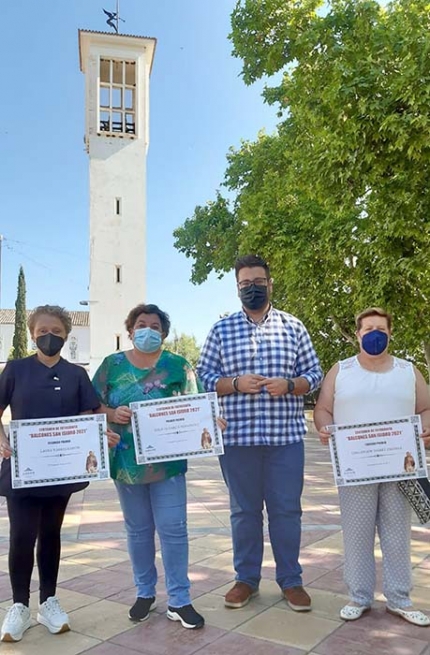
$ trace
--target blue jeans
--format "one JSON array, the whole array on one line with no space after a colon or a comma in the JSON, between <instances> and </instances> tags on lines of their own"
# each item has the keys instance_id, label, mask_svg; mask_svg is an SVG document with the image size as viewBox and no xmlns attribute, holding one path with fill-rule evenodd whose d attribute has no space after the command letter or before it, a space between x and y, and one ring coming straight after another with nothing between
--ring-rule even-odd
<instances>
[{"instance_id":1,"label":"blue jeans","mask_svg":"<svg viewBox=\"0 0 430 655\"><path fill-rule=\"evenodd\" d=\"M301 504L300 499L303 486L304 464L304 443L300 442L283 446L237 446L225 447L225 454L219 458L224 479L229 489L234 558L235 578L257 590L261 577L261 570L263 555L263 504L265 503L269 521L269 534L276 566L276 580L281 589L302 585L302 570L298 560L300 548L301 530Z\"/></svg>"},{"instance_id":2,"label":"blue jeans","mask_svg":"<svg viewBox=\"0 0 430 655\"><path fill-rule=\"evenodd\" d=\"M155 564L155 543L154 538L156 529L160 539L162 556L165 573L165 580L170 606L181 607L190 603L188 568L188 544L186 502L186 489L185 476L181 474L161 481L147 484L130 485L115 481L124 518L127 534L128 547L138 597L149 598L156 595L157 572Z\"/></svg>"}]
</instances>

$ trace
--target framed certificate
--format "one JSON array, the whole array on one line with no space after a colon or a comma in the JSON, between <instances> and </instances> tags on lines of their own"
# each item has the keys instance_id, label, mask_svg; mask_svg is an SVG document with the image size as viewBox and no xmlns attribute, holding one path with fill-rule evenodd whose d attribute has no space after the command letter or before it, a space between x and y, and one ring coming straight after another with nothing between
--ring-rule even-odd
<instances>
[{"instance_id":1,"label":"framed certificate","mask_svg":"<svg viewBox=\"0 0 430 655\"><path fill-rule=\"evenodd\" d=\"M11 459L12 487L16 489L23 488L102 480L109 478L109 462L105 414L90 414L77 416L43 419L21 420L10 421L10 441L13 452Z\"/></svg>"},{"instance_id":2,"label":"framed certificate","mask_svg":"<svg viewBox=\"0 0 430 655\"><path fill-rule=\"evenodd\" d=\"M224 450L221 431L216 420L219 415L219 411L216 392L202 394L184 395L131 403L130 407L132 411L132 426L134 438L137 464L145 464L182 459L197 458L223 454Z\"/></svg>"},{"instance_id":3,"label":"framed certificate","mask_svg":"<svg viewBox=\"0 0 430 655\"><path fill-rule=\"evenodd\" d=\"M425 450L423 441L419 436L422 430L420 416L415 415L388 421L350 425L336 425L330 426L332 433L330 441L330 449L336 486L347 486L427 477L427 468Z\"/></svg>"}]
</instances>

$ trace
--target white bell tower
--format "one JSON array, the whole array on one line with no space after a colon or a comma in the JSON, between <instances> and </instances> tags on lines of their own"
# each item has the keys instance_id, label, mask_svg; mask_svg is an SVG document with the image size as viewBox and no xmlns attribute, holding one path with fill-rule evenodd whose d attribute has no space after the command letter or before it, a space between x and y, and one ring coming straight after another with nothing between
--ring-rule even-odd
<instances>
[{"instance_id":1,"label":"white bell tower","mask_svg":"<svg viewBox=\"0 0 430 655\"><path fill-rule=\"evenodd\" d=\"M90 334L90 373L93 374L104 357L116 350L128 349L129 342L123 322L131 308L146 299L146 158L149 142L149 80L156 43L153 38L79 30L80 68L86 77L86 117L85 142L89 156L90 236L90 275L89 290Z\"/></svg>"}]
</instances>

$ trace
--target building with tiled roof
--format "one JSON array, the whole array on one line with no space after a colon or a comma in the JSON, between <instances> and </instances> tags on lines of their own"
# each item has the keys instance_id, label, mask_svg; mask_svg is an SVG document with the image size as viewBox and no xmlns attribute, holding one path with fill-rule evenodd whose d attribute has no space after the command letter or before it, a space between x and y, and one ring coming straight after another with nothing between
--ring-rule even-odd
<instances>
[{"instance_id":1,"label":"building with tiled roof","mask_svg":"<svg viewBox=\"0 0 430 655\"><path fill-rule=\"evenodd\" d=\"M90 357L89 351L90 347L89 336L89 311L69 311L72 322L72 330L61 352L62 357L77 364L87 365L89 361ZM13 337L15 326L15 309L0 309L0 363L4 363L7 361L12 348ZM35 346L28 331L28 351L35 350ZM31 310L27 310L27 318L31 314Z\"/></svg>"},{"instance_id":2,"label":"building with tiled roof","mask_svg":"<svg viewBox=\"0 0 430 655\"><path fill-rule=\"evenodd\" d=\"M89 311L69 311L73 326L85 327L89 326ZM0 309L0 324L14 324L15 320L15 309ZM31 310L27 310L27 320L31 313Z\"/></svg>"}]
</instances>

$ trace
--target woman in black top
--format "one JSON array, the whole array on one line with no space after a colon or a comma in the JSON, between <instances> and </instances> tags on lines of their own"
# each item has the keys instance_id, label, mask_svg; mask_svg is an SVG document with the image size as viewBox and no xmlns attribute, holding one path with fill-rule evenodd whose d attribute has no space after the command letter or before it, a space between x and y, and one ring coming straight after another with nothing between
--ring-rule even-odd
<instances>
[{"instance_id":1,"label":"woman in black top","mask_svg":"<svg viewBox=\"0 0 430 655\"><path fill-rule=\"evenodd\" d=\"M34 563L34 547L37 539L37 560L40 584L40 602L37 620L48 628L51 633L60 633L70 629L68 616L61 607L55 595L61 551L60 534L65 511L71 494L86 487L88 483L75 483L24 489L11 489L10 457L12 452L1 421L4 410L10 405L12 420L63 417L91 413L101 405L84 369L61 358L60 352L71 330L71 320L69 314L60 307L47 305L36 308L29 318L28 327L37 347L37 354L23 359L9 361L0 377L0 455L3 459L0 475L0 495L6 496L10 527L9 572L13 594L13 606L8 610L1 629L1 641L18 641L32 622L29 608L30 584ZM109 445L113 445L117 436L110 432L108 436Z\"/></svg>"}]
</instances>

